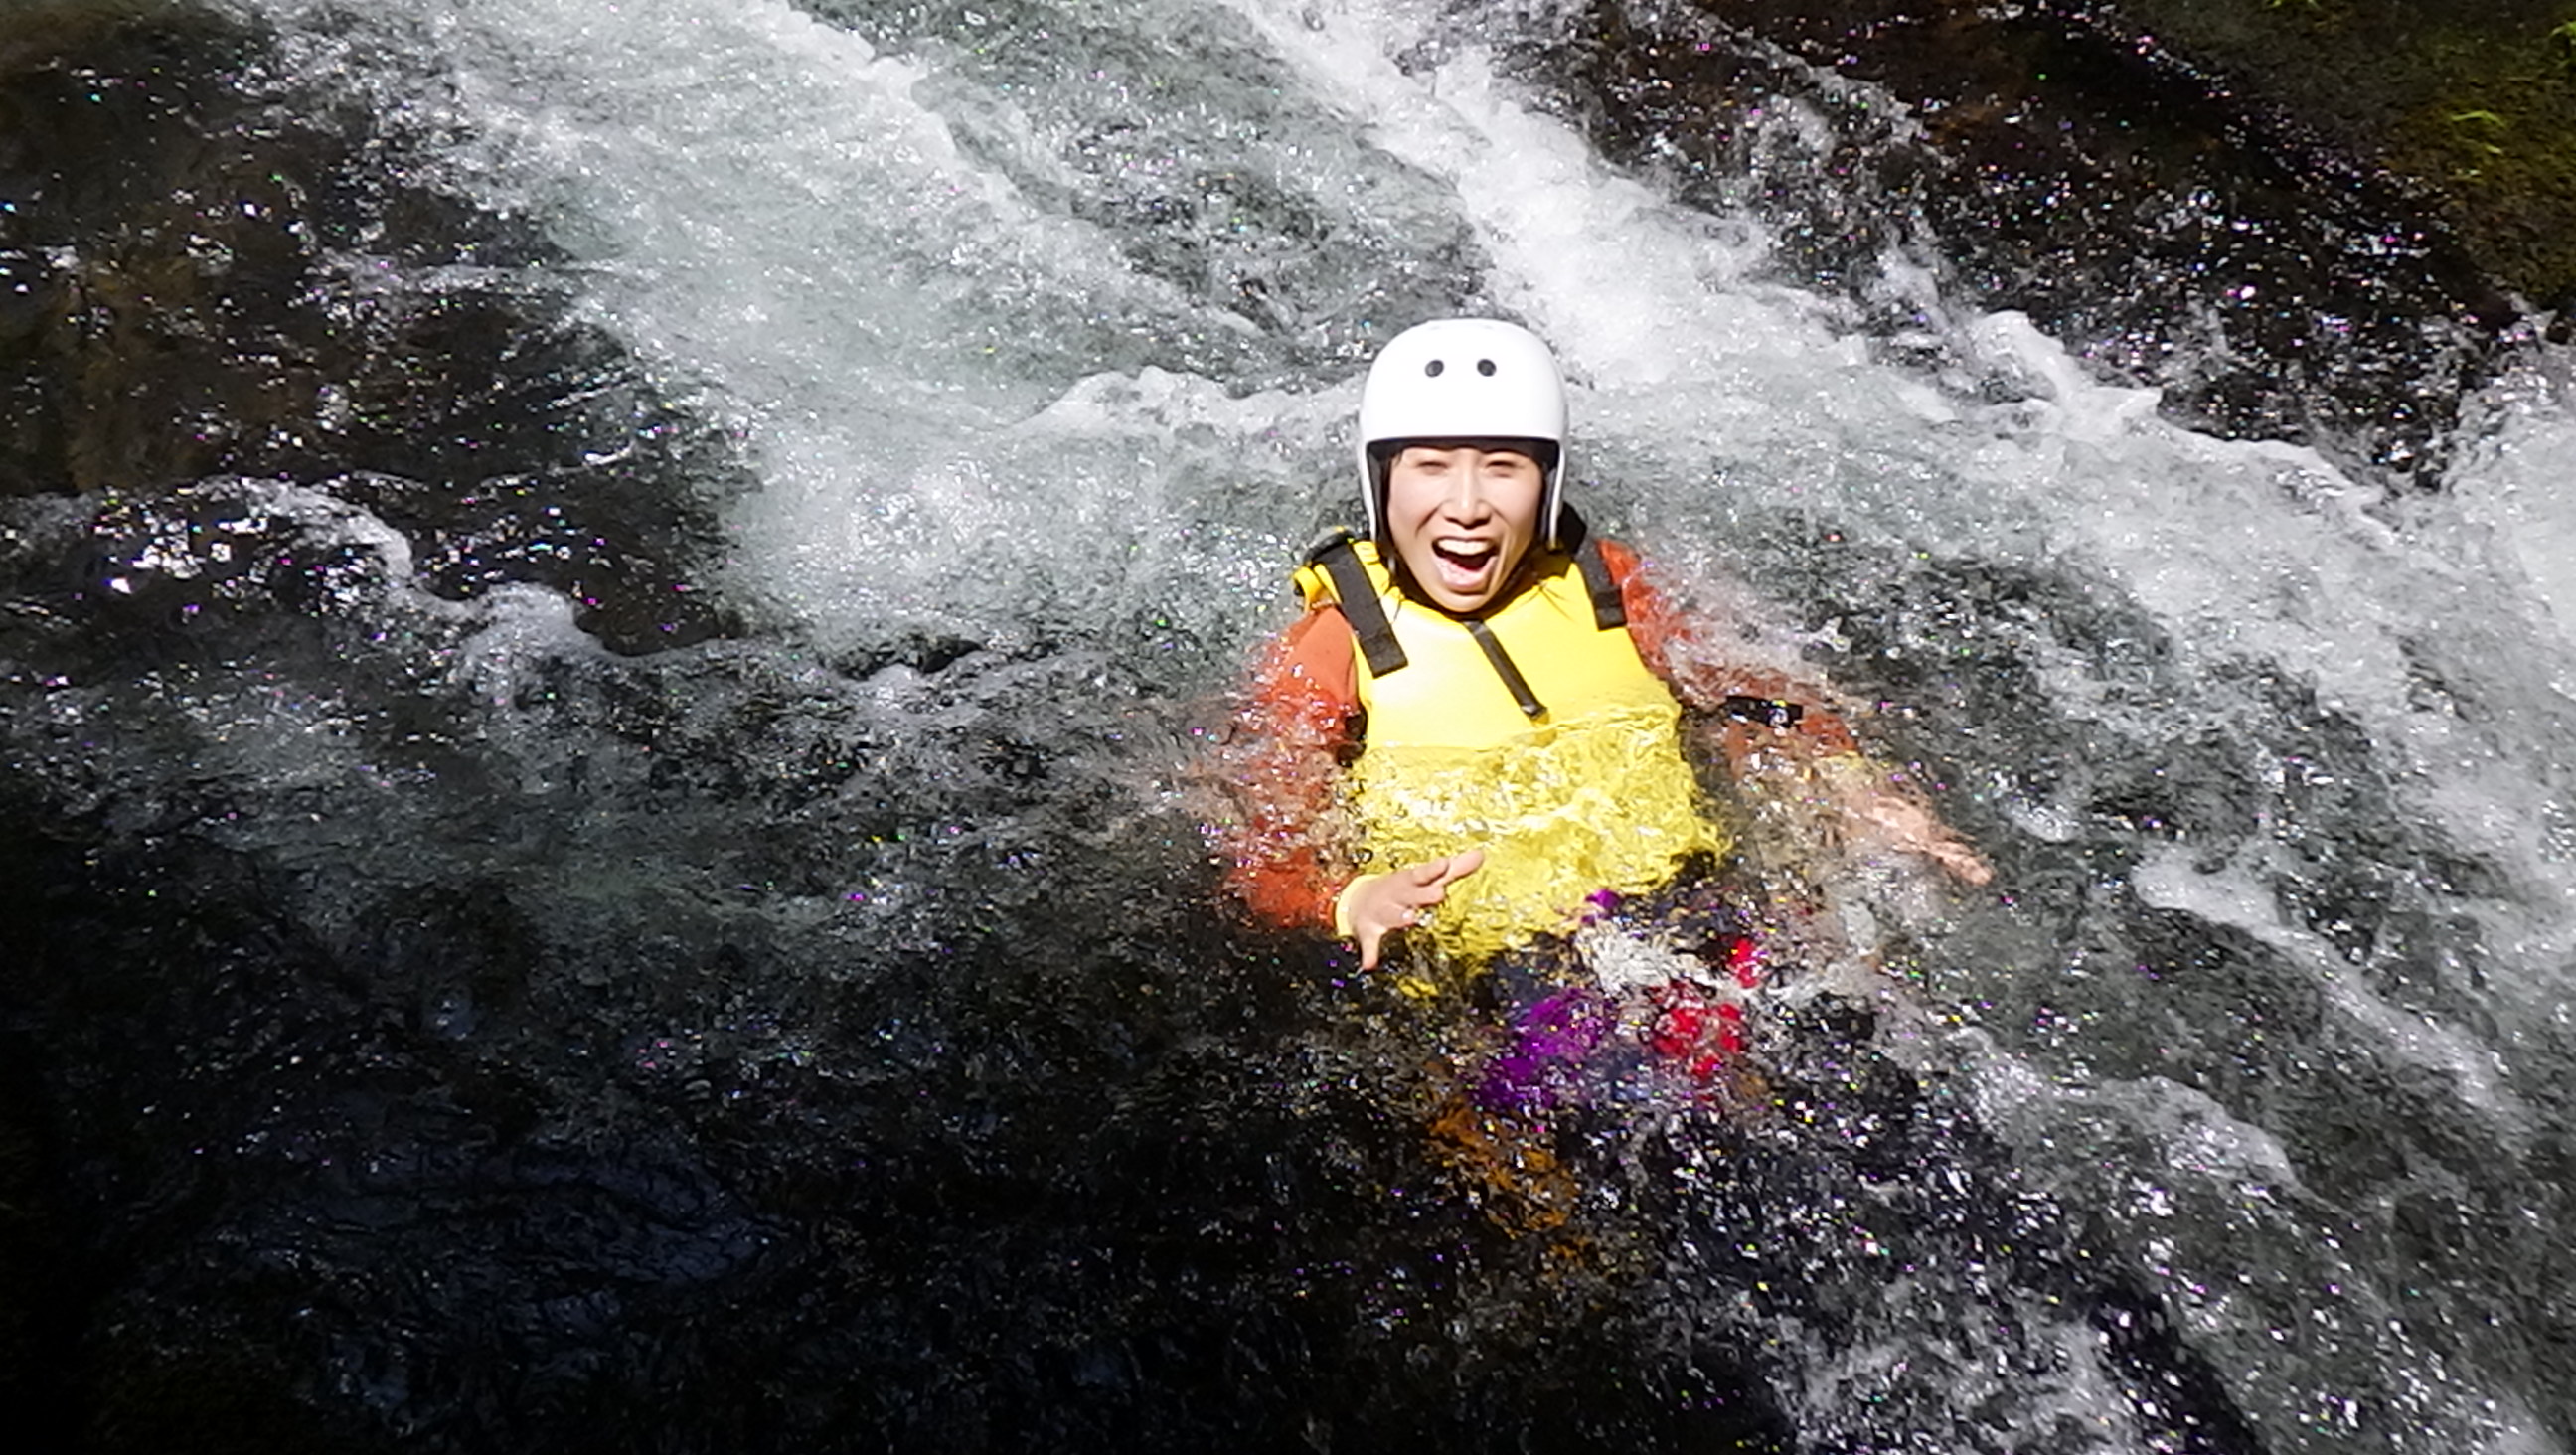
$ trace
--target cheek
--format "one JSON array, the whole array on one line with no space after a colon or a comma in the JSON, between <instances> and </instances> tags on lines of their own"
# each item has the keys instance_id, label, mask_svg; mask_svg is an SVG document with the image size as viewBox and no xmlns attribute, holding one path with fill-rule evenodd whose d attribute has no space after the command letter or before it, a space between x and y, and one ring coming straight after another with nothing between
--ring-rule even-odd
<instances>
[{"instance_id":1,"label":"cheek","mask_svg":"<svg viewBox=\"0 0 2576 1455\"><path fill-rule=\"evenodd\" d=\"M1390 482L1386 496L1388 514L1395 518L1418 518L1427 508L1425 497L1427 493L1418 480L1411 480L1399 476Z\"/></svg>"}]
</instances>

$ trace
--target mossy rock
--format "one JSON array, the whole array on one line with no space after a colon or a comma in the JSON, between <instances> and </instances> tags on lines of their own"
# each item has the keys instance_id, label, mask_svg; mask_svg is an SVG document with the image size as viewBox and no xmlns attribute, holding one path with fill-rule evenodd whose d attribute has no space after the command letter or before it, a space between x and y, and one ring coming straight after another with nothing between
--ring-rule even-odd
<instances>
[{"instance_id":1,"label":"mossy rock","mask_svg":"<svg viewBox=\"0 0 2576 1455\"><path fill-rule=\"evenodd\" d=\"M1892 256L1936 270L1944 299L1959 308L2020 311L2107 380L2155 388L2168 419L2223 436L2310 444L2358 476L2395 488L2433 488L2443 478L2460 399L2479 384L2523 316L2491 260L2471 252L2432 200L2280 98L2252 88L2125 12L2044 1L2006 6L1942 0L1699 0L1691 10L1604 6L1560 83L1612 160L1663 175L1684 200L1720 213L1751 212L1771 230L1766 267L1796 285L1844 293L1866 328L1935 369L1957 362L1884 273ZM1784 112L1819 121L1785 141Z\"/></svg>"},{"instance_id":2,"label":"mossy rock","mask_svg":"<svg viewBox=\"0 0 2576 1455\"><path fill-rule=\"evenodd\" d=\"M2469 252L2497 280L2540 307L2562 311L2576 305L2576 4L2566 0L2498 0L2472 7L2407 0L2124 0L2120 8L2166 44L2225 73L2244 90L2276 103L2358 156L2385 166L2423 191Z\"/></svg>"}]
</instances>

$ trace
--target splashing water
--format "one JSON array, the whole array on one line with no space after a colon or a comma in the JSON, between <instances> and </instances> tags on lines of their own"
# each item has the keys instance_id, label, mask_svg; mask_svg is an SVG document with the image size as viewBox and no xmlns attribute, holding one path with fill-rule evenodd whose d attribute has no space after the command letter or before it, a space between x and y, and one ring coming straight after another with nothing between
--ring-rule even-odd
<instances>
[{"instance_id":1,"label":"splashing water","mask_svg":"<svg viewBox=\"0 0 2576 1455\"><path fill-rule=\"evenodd\" d=\"M1881 271L1938 358L1778 269L1772 225L1620 166L1516 78L1585 23L1558 8L1127 0L1066 6L257 0L274 58L238 85L355 106L413 187L543 240L513 272L729 461L674 487L705 500L723 630L658 652L603 639L553 576L446 586L416 536L509 536L509 478L231 475L8 503L10 804L47 829L14 856L41 890L11 1031L60 1124L62 1200L105 1221L93 1338L178 1387L247 1369L328 1431L473 1444L603 1430L632 1448L1135 1447L1754 1443L1799 1450L2561 1450L2576 1411L2551 1307L2565 1295L2576 735L2570 357L2524 342L2465 404L2443 490L2392 496L2305 446L2195 434L2011 313L1983 313L1908 256ZM1517 316L1550 337L1572 372L1583 504L1756 652L1830 676L1999 869L1993 893L1956 894L1895 863L1799 865L1876 969L1783 997L1764 1116L1640 1109L1481 1182L1424 1136L1423 1071L1474 1028L1408 1016L1323 947L1248 936L1223 913L1184 782L1237 671L1288 610L1285 566L1342 502L1357 371L1403 325L1460 309ZM481 283L352 237L316 266L405 298ZM664 413L615 417L641 450Z\"/></svg>"}]
</instances>

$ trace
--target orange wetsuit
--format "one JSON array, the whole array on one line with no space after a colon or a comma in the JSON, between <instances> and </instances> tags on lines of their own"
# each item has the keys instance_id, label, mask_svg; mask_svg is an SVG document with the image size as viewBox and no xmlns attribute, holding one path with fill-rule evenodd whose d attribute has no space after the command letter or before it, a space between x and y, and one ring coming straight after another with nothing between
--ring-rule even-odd
<instances>
[{"instance_id":1,"label":"orange wetsuit","mask_svg":"<svg viewBox=\"0 0 2576 1455\"><path fill-rule=\"evenodd\" d=\"M1227 834L1228 884L1257 921L1277 928L1332 927L1334 898L1356 873L1352 835L1331 826L1344 821L1338 796L1341 771L1363 742L1365 733L1352 628L1339 609L1326 601L1306 611L1268 650L1249 688L1226 766L1240 815ZM1857 752L1851 732L1816 691L1770 671L1712 665L1683 648L1693 633L1646 578L1633 551L1607 540L1599 547L1626 612L1626 629L1644 663L1686 707L1720 714L1717 749L1736 768L1757 752L1785 747L1816 756ZM1774 704L1795 704L1795 712L1766 710Z\"/></svg>"}]
</instances>

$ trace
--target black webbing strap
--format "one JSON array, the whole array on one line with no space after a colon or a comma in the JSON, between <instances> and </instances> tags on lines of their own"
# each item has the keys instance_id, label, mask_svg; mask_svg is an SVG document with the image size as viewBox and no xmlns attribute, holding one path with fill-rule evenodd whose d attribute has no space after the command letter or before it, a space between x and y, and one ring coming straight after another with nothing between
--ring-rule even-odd
<instances>
[{"instance_id":1,"label":"black webbing strap","mask_svg":"<svg viewBox=\"0 0 2576 1455\"><path fill-rule=\"evenodd\" d=\"M1627 618L1620 590L1602 554L1598 539L1591 536L1581 517L1569 507L1562 507L1558 533L1560 543L1572 552L1592 607L1597 629L1606 631L1626 627Z\"/></svg>"},{"instance_id":2,"label":"black webbing strap","mask_svg":"<svg viewBox=\"0 0 2576 1455\"><path fill-rule=\"evenodd\" d=\"M1373 676L1384 677L1409 663L1366 571L1352 549L1352 537L1345 531L1335 531L1318 543L1307 555L1307 563L1324 572ZM1560 523L1560 539L1571 548L1593 610L1597 630L1625 628L1627 619L1620 590L1601 552L1599 542L1590 536L1579 515L1567 508ZM1523 713L1534 720L1547 711L1485 621L1466 617L1462 622Z\"/></svg>"},{"instance_id":3,"label":"black webbing strap","mask_svg":"<svg viewBox=\"0 0 2576 1455\"><path fill-rule=\"evenodd\" d=\"M1766 725L1779 731L1796 727L1802 719L1804 710L1799 704L1783 700L1747 695L1730 695L1724 699L1720 709L1723 715L1735 720Z\"/></svg>"},{"instance_id":4,"label":"black webbing strap","mask_svg":"<svg viewBox=\"0 0 2576 1455\"><path fill-rule=\"evenodd\" d=\"M1462 622L1524 714L1534 720L1545 714L1546 708L1538 699L1485 621L1467 617Z\"/></svg>"},{"instance_id":5,"label":"black webbing strap","mask_svg":"<svg viewBox=\"0 0 2576 1455\"><path fill-rule=\"evenodd\" d=\"M1367 573L1352 549L1352 537L1345 531L1335 531L1317 544L1308 554L1307 563L1323 570L1331 582L1340 611L1351 627L1372 675L1383 677L1406 666L1408 661Z\"/></svg>"}]
</instances>

